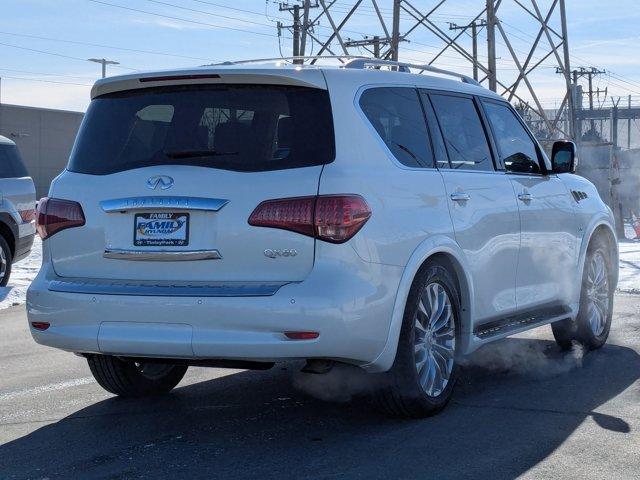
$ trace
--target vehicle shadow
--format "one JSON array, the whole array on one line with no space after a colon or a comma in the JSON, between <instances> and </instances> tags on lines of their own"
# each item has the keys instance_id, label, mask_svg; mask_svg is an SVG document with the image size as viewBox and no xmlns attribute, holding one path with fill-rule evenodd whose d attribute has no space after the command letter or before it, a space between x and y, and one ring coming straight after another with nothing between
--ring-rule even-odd
<instances>
[{"instance_id":1,"label":"vehicle shadow","mask_svg":"<svg viewBox=\"0 0 640 480\"><path fill-rule=\"evenodd\" d=\"M640 377L640 356L630 348L610 345L581 359L580 351L562 355L551 341L509 338L474 354L463 371L457 392L448 408L438 416L423 420L398 420L377 413L362 402L328 403L311 398L291 385L293 364L279 365L269 372L243 372L182 387L167 397L140 401L111 398L78 411L68 417L0 447L0 478L330 478L513 478L528 471L557 449L589 416L602 428L625 434L631 429L624 419L593 411L628 388Z\"/></svg>"}]
</instances>

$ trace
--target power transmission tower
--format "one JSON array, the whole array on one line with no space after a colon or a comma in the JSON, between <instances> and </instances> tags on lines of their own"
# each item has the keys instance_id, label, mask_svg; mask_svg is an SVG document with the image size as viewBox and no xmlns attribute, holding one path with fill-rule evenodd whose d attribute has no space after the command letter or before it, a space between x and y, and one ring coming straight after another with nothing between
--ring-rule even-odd
<instances>
[{"instance_id":1,"label":"power transmission tower","mask_svg":"<svg viewBox=\"0 0 640 480\"><path fill-rule=\"evenodd\" d=\"M318 3L311 4L310 0L302 0L302 5L298 4L291 5L288 3L279 3L279 11L287 11L293 15L293 24L286 26L279 22L277 24L279 36L282 29L291 29L293 38L293 57L305 56L306 52L307 37L312 28L318 23L314 21L310 23L309 19L310 9L319 7ZM295 59L294 63L299 64L303 63L303 59Z\"/></svg>"},{"instance_id":2,"label":"power transmission tower","mask_svg":"<svg viewBox=\"0 0 640 480\"><path fill-rule=\"evenodd\" d=\"M420 61L430 65L452 55L469 63L477 79L512 102L518 102L525 106L544 141L562 138L576 138L575 94L572 84L565 0L528 0L484 0L476 12L470 12L467 27L455 25L447 32L440 19L447 4L458 3L451 0L385 0L386 10L381 10L382 0L316 0L321 8L317 16L310 21L311 26L321 19L328 33L321 36L315 32L301 27L319 46L316 56L359 55L363 47L378 58L396 60L401 58L400 44L404 41L410 42L413 35L426 32L440 44L436 52L421 52L429 55L429 59ZM539 91L535 86L537 71L547 66L551 58L564 77L565 94L560 106L546 111L540 100ZM525 14L530 22L519 25L532 30L532 42L524 50L517 40L522 38L507 31L513 27L501 21L503 14L506 21L518 13ZM345 31L363 26L349 27L358 22L360 16L377 17L381 31L368 32L358 39L344 38ZM480 60L478 38L481 28L485 28L487 40L487 60ZM509 62L515 66L497 70L498 56L502 64ZM471 44L468 48L463 41L471 29ZM320 60L314 57L309 63L314 64ZM284 3L283 8L293 8Z\"/></svg>"},{"instance_id":3,"label":"power transmission tower","mask_svg":"<svg viewBox=\"0 0 640 480\"><path fill-rule=\"evenodd\" d=\"M471 28L472 45L473 67L473 77L476 81L479 79L478 72L478 44L477 40L478 36L478 28L481 28L487 26L487 22L483 19L474 21L467 25L461 26L454 23L449 23L449 30L460 30L465 31Z\"/></svg>"}]
</instances>

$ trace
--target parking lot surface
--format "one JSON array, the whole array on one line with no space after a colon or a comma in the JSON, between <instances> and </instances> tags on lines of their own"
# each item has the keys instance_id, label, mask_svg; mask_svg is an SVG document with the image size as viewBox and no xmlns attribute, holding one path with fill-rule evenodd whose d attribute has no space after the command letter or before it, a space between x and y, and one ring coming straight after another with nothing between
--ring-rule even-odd
<instances>
[{"instance_id":1,"label":"parking lot surface","mask_svg":"<svg viewBox=\"0 0 640 480\"><path fill-rule=\"evenodd\" d=\"M584 355L579 349L566 354L558 352L548 326L486 347L470 358L450 406L441 414L430 419L409 421L384 417L361 400L345 401L351 393L358 393L360 379L341 369L323 378L306 378L297 373L300 363L279 364L268 372L192 368L178 388L169 396L148 400L121 400L106 393L95 383L83 358L34 344L27 330L24 305L0 312L0 479L103 478L107 479L150 478L367 478L554 478L638 478L640 466L640 296L617 295L611 339L602 350ZM327 403L309 394L341 400Z\"/></svg>"}]
</instances>

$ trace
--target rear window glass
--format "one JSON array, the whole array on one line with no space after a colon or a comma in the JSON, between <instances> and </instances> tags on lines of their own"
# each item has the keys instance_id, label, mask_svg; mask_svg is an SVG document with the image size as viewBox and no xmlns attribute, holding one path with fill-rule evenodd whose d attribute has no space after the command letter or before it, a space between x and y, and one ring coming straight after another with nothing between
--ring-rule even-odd
<instances>
[{"instance_id":1,"label":"rear window glass","mask_svg":"<svg viewBox=\"0 0 640 480\"><path fill-rule=\"evenodd\" d=\"M23 163L17 147L13 145L0 144L0 178L16 178L29 176L28 172Z\"/></svg>"},{"instance_id":2,"label":"rear window glass","mask_svg":"<svg viewBox=\"0 0 640 480\"><path fill-rule=\"evenodd\" d=\"M328 93L323 90L299 87L222 85L218 86L183 86L135 90L105 95L93 100L87 112L71 155L68 169L75 172L91 174L107 174L130 169L156 165L191 165L249 172L285 169L325 164L331 162L335 155L333 124Z\"/></svg>"}]
</instances>

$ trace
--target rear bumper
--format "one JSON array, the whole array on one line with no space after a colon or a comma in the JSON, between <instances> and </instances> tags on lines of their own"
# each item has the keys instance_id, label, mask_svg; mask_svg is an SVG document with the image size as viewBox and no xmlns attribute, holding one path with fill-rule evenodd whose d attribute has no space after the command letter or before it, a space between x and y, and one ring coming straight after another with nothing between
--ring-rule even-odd
<instances>
[{"instance_id":1,"label":"rear bumper","mask_svg":"<svg viewBox=\"0 0 640 480\"><path fill-rule=\"evenodd\" d=\"M14 263L19 261L25 258L30 254L34 241L35 233L28 233L23 236L17 238L16 243L15 254L13 260Z\"/></svg>"},{"instance_id":2,"label":"rear bumper","mask_svg":"<svg viewBox=\"0 0 640 480\"><path fill-rule=\"evenodd\" d=\"M304 282L283 284L270 295L218 296L210 292L205 295L139 295L113 294L61 291L49 264L45 264L29 289L27 297L28 322L46 322L51 325L46 331L30 330L37 343L74 352L97 353L143 357L164 357L194 359L227 359L267 361L301 358L329 358L362 365L375 361L386 342L402 268L366 263L359 259L345 263L344 259L330 258L317 262L312 272ZM311 331L320 333L315 340L290 340L283 333L292 331ZM376 364L366 366L375 372Z\"/></svg>"}]
</instances>

